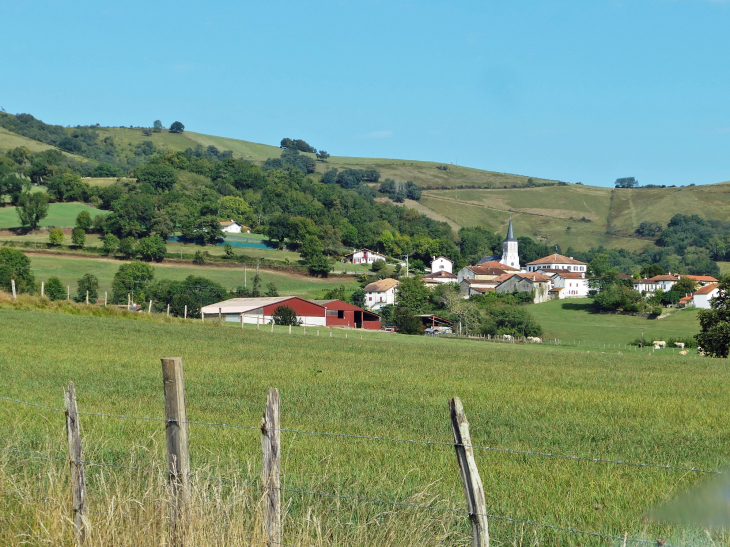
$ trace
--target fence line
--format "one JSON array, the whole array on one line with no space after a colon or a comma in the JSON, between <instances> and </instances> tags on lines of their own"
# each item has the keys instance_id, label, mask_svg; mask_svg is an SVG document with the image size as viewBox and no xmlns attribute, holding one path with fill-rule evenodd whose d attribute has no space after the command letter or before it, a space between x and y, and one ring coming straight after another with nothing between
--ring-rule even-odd
<instances>
[{"instance_id":1,"label":"fence line","mask_svg":"<svg viewBox=\"0 0 730 547\"><path fill-rule=\"evenodd\" d=\"M671 470L709 474L723 474L723 471L643 462L634 462L565 454L558 454L547 452L477 445L464 445L473 449L542 457L637 467ZM280 428L281 432L293 433L318 436L348 438L389 442L441 446L452 448L454 442L407 439L367 435L301 430L290 428ZM158 418L111 414L84 412L78 411L79 415L150 421L171 422L163 418ZM186 424L216 427L224 427L255 430L260 430L259 426L244 425L216 422L188 421L176 422ZM0 396L0 400L41 408L54 411L64 412L63 409L56 408Z\"/></svg>"}]
</instances>

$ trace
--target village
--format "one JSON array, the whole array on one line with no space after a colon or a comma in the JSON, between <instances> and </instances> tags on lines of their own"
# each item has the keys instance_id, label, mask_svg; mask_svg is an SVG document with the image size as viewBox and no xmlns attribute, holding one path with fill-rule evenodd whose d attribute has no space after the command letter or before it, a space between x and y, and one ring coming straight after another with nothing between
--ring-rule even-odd
<instances>
[{"instance_id":1,"label":"village","mask_svg":"<svg viewBox=\"0 0 730 547\"><path fill-rule=\"evenodd\" d=\"M453 261L443 256L433 257L428 272L422 278L424 284L429 290L448 283L457 288L464 300L491 292L499 294L529 294L534 304L563 299L587 298L596 294L600 287L592 283L588 264L557 253L520 265L519 244L510 218L502 254L485 256L476 264L463 267L455 274ZM277 307L285 307L293 310L297 324L305 327L334 327L373 330L395 330L392 325L386 324L379 313L384 307L397 305L400 280L388 277L367 284L364 288L364 306L359 306L337 299L308 300L297 296L285 296L230 299L201 307L201 319L209 318L259 326L276 322ZM717 278L705 275L680 275L671 273L636 279L621 273L616 274L618 278L632 284L634 290L644 298L651 298L657 291L668 292L683 278L690 279L696 288L694 292L684 294L675 307L682 308L711 309L711 300L718 295ZM455 331L453 322L433 314L416 315L421 320L425 334L451 334ZM344 256L344 262L371 265L378 261L385 261L389 258L381 253L367 249L358 249ZM223 232L238 233L249 231L248 227L231 221L221 223Z\"/></svg>"}]
</instances>

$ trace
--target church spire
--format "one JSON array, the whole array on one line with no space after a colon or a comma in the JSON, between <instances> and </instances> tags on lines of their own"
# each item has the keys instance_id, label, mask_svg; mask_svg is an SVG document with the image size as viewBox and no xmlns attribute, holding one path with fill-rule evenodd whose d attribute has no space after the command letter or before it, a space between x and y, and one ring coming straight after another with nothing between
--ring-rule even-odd
<instances>
[{"instance_id":1,"label":"church spire","mask_svg":"<svg viewBox=\"0 0 730 547\"><path fill-rule=\"evenodd\" d=\"M507 237L506 240L515 240L513 229L512 220L511 216L509 220L509 221Z\"/></svg>"}]
</instances>

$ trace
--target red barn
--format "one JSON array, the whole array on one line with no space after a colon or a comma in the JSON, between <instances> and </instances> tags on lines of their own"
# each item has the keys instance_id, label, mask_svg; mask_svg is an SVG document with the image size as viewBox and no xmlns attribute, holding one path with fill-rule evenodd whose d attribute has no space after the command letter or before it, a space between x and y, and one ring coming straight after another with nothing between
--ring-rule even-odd
<instances>
[{"instance_id":1,"label":"red barn","mask_svg":"<svg viewBox=\"0 0 730 547\"><path fill-rule=\"evenodd\" d=\"M287 306L295 311L298 319L306 326L325 326L329 324L325 315L325 307L317 303L293 296L286 296L282 297L238 298L228 300L206 306L201 309L204 318L218 318L219 314L224 321L240 322L242 316L245 324L265 324L271 322L274 310L279 306Z\"/></svg>"},{"instance_id":2,"label":"red barn","mask_svg":"<svg viewBox=\"0 0 730 547\"><path fill-rule=\"evenodd\" d=\"M341 326L353 328L362 328L370 330L380 330L381 326L381 320L380 316L372 312L345 302L338 300L316 300L312 302L322 306L326 309L326 326Z\"/></svg>"}]
</instances>

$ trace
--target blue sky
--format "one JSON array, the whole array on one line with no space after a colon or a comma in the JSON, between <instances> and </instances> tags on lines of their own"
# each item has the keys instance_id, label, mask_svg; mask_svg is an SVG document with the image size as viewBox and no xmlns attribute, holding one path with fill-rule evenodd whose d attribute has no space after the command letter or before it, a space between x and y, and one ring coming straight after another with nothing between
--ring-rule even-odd
<instances>
[{"instance_id":1,"label":"blue sky","mask_svg":"<svg viewBox=\"0 0 730 547\"><path fill-rule=\"evenodd\" d=\"M301 138L334 155L367 156L428 160L596 185L611 185L617 177L634 176L643 184L702 184L730 180L730 2L718 0L447 1L193 2L75 2L25 1L3 6L6 23L0 36L0 106L13 113L28 112L52 124L150 125L158 117L167 125L179 119L192 131L276 144L284 137Z\"/></svg>"}]
</instances>

